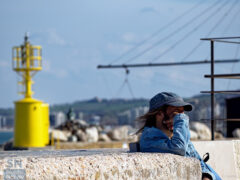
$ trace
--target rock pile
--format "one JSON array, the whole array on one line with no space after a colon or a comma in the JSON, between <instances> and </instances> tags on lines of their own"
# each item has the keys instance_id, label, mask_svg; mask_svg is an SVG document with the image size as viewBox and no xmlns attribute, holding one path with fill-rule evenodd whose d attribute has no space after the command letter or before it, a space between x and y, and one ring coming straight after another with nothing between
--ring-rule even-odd
<instances>
[{"instance_id":1,"label":"rock pile","mask_svg":"<svg viewBox=\"0 0 240 180\"><path fill-rule=\"evenodd\" d=\"M207 140L211 139L211 132L208 126L202 123L198 122L191 122L190 125L190 129L197 134L197 139Z\"/></svg>"},{"instance_id":2,"label":"rock pile","mask_svg":"<svg viewBox=\"0 0 240 180\"><path fill-rule=\"evenodd\" d=\"M100 141L108 142L113 141L137 141L137 135L130 135L128 134L132 131L132 127L130 126L124 125L126 126L120 126L112 128L107 126L105 127L98 125L90 125L86 122L82 120L71 120L62 124L55 129L53 129L50 133L50 138L55 140L59 140L64 142L68 141L69 142L90 142L94 143Z\"/></svg>"},{"instance_id":3,"label":"rock pile","mask_svg":"<svg viewBox=\"0 0 240 180\"><path fill-rule=\"evenodd\" d=\"M133 127L127 125L114 127L106 126L105 127L98 125L91 125L86 122L83 120L71 120L62 124L58 127L50 132L50 138L51 138L65 142L89 142L93 143L101 141L105 142L116 141L137 141L139 137L136 135L129 135L132 130L133 132ZM194 140L210 140L211 138L211 133L210 128L206 125L202 123L198 122L191 122L190 125L190 129L191 139ZM224 138L222 134L218 132L215 132L215 138L222 139ZM237 131L234 133L238 135Z\"/></svg>"},{"instance_id":4,"label":"rock pile","mask_svg":"<svg viewBox=\"0 0 240 180\"><path fill-rule=\"evenodd\" d=\"M240 138L240 128L236 128L233 132L232 131L233 137L238 138Z\"/></svg>"},{"instance_id":5,"label":"rock pile","mask_svg":"<svg viewBox=\"0 0 240 180\"><path fill-rule=\"evenodd\" d=\"M211 132L210 128L206 125L202 123L198 122L191 122L190 125L190 131L191 139L194 140L210 140L211 138ZM215 138L220 139L224 139L224 136L220 133L219 132L215 132Z\"/></svg>"}]
</instances>

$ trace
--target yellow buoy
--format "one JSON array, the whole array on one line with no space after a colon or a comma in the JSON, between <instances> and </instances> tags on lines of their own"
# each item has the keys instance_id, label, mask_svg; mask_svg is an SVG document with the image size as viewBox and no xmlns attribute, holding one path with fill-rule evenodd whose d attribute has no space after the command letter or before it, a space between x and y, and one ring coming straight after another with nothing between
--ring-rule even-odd
<instances>
[{"instance_id":1,"label":"yellow buoy","mask_svg":"<svg viewBox=\"0 0 240 180\"><path fill-rule=\"evenodd\" d=\"M15 102L15 113L14 136L14 147L44 147L49 141L48 133L49 123L49 108L48 104L42 102L42 101L31 98L33 93L31 89L32 82L32 78L36 73L42 69L41 46L33 46L29 43L27 35L25 37L24 44L18 47L13 47L13 70L17 72L22 77L22 81L18 84L21 84L24 90L19 93L25 95L25 98Z\"/></svg>"}]
</instances>

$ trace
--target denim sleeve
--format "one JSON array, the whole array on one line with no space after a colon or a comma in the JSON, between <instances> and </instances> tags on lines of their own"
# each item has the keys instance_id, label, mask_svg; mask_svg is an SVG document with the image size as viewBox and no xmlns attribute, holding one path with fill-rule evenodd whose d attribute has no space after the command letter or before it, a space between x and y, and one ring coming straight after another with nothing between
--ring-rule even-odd
<instances>
[{"instance_id":1,"label":"denim sleeve","mask_svg":"<svg viewBox=\"0 0 240 180\"><path fill-rule=\"evenodd\" d=\"M177 114L174 118L174 124L173 135L171 139L167 142L168 147L174 151L175 151L175 153L180 155L185 156L189 140L190 140L189 125L189 117L185 114Z\"/></svg>"},{"instance_id":2,"label":"denim sleeve","mask_svg":"<svg viewBox=\"0 0 240 180\"><path fill-rule=\"evenodd\" d=\"M144 131L141 137L140 142L140 146L141 152L152 152L171 153L183 156L188 156L193 157L199 159L203 173L209 174L212 178L214 180L220 180L219 176L215 173L215 171L202 160L200 156L195 149L190 140L189 123L189 117L185 114L177 114L174 118L174 124L173 135L171 139L166 136L162 131L155 128L149 128L145 130ZM191 155L186 155L187 150L192 152Z\"/></svg>"},{"instance_id":3,"label":"denim sleeve","mask_svg":"<svg viewBox=\"0 0 240 180\"><path fill-rule=\"evenodd\" d=\"M147 132L143 133L143 134L140 141L140 147L142 152L154 152L171 153L184 156L186 153L187 146L190 138L189 127L189 119L187 115L185 114L177 114L174 118L174 125L173 136L170 140L162 131L158 130L159 133L155 136L153 132Z\"/></svg>"}]
</instances>

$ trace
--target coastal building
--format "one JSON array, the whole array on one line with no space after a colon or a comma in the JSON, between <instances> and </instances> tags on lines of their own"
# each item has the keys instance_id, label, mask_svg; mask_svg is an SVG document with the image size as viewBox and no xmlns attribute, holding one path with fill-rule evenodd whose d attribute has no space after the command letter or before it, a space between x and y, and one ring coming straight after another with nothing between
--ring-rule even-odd
<instances>
[{"instance_id":1,"label":"coastal building","mask_svg":"<svg viewBox=\"0 0 240 180\"><path fill-rule=\"evenodd\" d=\"M81 120L85 119L84 118L84 113L82 112L78 112L78 114L77 118Z\"/></svg>"},{"instance_id":2,"label":"coastal building","mask_svg":"<svg viewBox=\"0 0 240 180\"><path fill-rule=\"evenodd\" d=\"M9 115L8 116L0 115L0 129L12 129L14 126L14 120L13 116Z\"/></svg>"},{"instance_id":3,"label":"coastal building","mask_svg":"<svg viewBox=\"0 0 240 180\"><path fill-rule=\"evenodd\" d=\"M125 111L119 114L118 117L118 124L121 125L130 125L134 126L135 122L136 119L140 116L146 113L147 111L148 113L148 107L146 106L139 106L141 107L134 108L130 110Z\"/></svg>"},{"instance_id":4,"label":"coastal building","mask_svg":"<svg viewBox=\"0 0 240 180\"><path fill-rule=\"evenodd\" d=\"M94 115L89 119L88 124L93 125L99 126L100 124L101 117L97 115Z\"/></svg>"},{"instance_id":5,"label":"coastal building","mask_svg":"<svg viewBox=\"0 0 240 180\"><path fill-rule=\"evenodd\" d=\"M131 112L132 111L128 110L123 112L118 114L118 124L120 125L124 125L131 124L131 118L132 120L131 116Z\"/></svg>"},{"instance_id":6,"label":"coastal building","mask_svg":"<svg viewBox=\"0 0 240 180\"><path fill-rule=\"evenodd\" d=\"M6 128L7 126L7 118L4 116L0 116L0 129Z\"/></svg>"},{"instance_id":7,"label":"coastal building","mask_svg":"<svg viewBox=\"0 0 240 180\"><path fill-rule=\"evenodd\" d=\"M55 127L58 126L66 121L66 117L64 113L60 111L61 112L54 112L50 114L50 125L51 127Z\"/></svg>"}]
</instances>

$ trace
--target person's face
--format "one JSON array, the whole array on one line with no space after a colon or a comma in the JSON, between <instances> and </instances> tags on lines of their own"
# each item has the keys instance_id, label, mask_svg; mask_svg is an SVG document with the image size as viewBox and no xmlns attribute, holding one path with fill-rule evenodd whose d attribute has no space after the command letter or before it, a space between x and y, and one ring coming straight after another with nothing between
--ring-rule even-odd
<instances>
[{"instance_id":1,"label":"person's face","mask_svg":"<svg viewBox=\"0 0 240 180\"><path fill-rule=\"evenodd\" d=\"M160 112L160 113L157 118L157 121L162 124L162 126L166 129L171 130L169 131L173 131L173 119L175 115L180 113L184 113L184 107L178 107L172 106L168 106L165 112Z\"/></svg>"},{"instance_id":2,"label":"person's face","mask_svg":"<svg viewBox=\"0 0 240 180\"><path fill-rule=\"evenodd\" d=\"M166 113L170 118L174 115L173 114L179 113L183 113L184 111L184 107L178 107L172 106L168 106L166 112Z\"/></svg>"}]
</instances>

